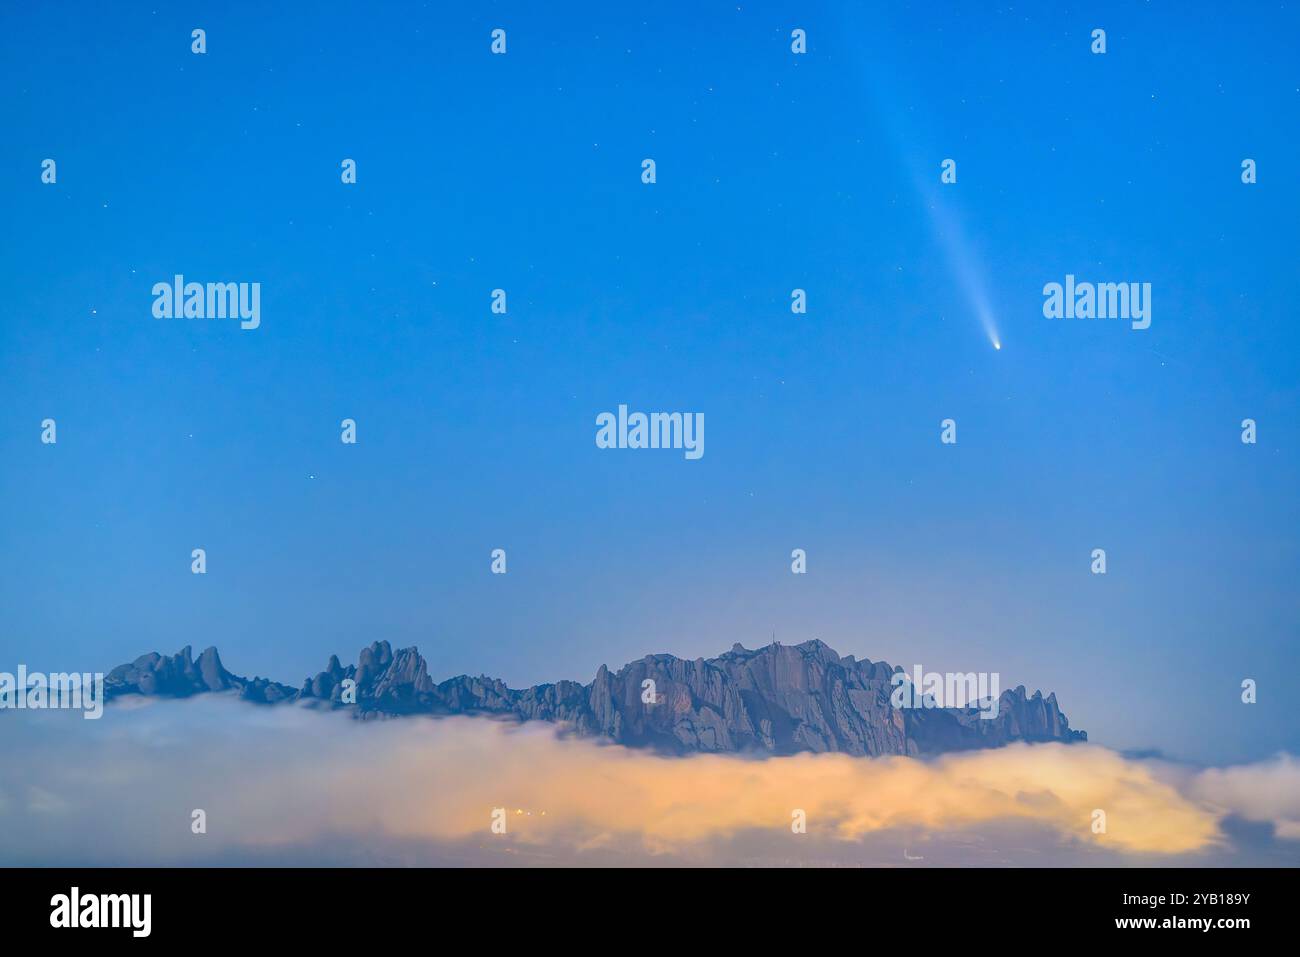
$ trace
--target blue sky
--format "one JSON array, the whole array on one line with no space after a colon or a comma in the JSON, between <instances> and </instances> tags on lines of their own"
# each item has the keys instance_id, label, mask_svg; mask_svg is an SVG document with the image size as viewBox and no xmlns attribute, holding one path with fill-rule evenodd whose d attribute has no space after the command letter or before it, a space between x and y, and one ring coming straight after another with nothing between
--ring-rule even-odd
<instances>
[{"instance_id":1,"label":"blue sky","mask_svg":"<svg viewBox=\"0 0 1300 957\"><path fill-rule=\"evenodd\" d=\"M1252 760L1300 746L1297 455L1296 241L1300 92L1294 8L1201 19L1184 4L1101 4L1054 12L975 5L693 4L632 11L609 5L320 5L305 14L252 5L81 5L9 12L0 35L1 211L9 241L0 267L0 660L53 670L106 668L146 651L218 644L230 669L293 682L377 638L422 648L436 677L485 671L516 686L592 673L654 651L707 657L731 646L819 637L840 651L926 669L998 671L1006 685L1055 690L1070 720L1101 743L1208 761ZM261 281L262 327L152 318L150 288L179 272L196 281ZM596 449L594 417L618 407L704 412L707 454ZM1065 277L1153 284L1153 325L1043 319L1042 286ZM994 352L963 276L978 276L1004 348ZM1238 701L1243 677L1261 682L1257 706ZM958 445L939 444L939 421L957 419ZM507 29L508 54L490 55L491 28ZM939 186L940 161L957 160L958 184ZM339 443L342 418L358 420L358 445ZM1088 573L1094 547L1108 550L1107 576ZM508 551L509 574L489 574L489 552ZM38 442L43 418L58 420L58 445ZM808 550L808 575L789 574L794 547ZM1239 442L1242 418L1258 420L1258 445ZM193 547L207 549L208 574L189 574ZM794 287L808 290L808 315L789 312ZM808 30L808 54L790 53L792 28ZM1093 27L1107 29L1107 54L1088 52ZM339 183L343 158L358 161L357 185ZM1244 157L1258 161L1259 183L1240 183ZM207 30L208 53L190 53L192 28ZM508 291L508 315L488 310L496 287ZM57 159L58 183L40 183L44 158ZM656 159L658 183L640 183L643 158Z\"/></svg>"}]
</instances>

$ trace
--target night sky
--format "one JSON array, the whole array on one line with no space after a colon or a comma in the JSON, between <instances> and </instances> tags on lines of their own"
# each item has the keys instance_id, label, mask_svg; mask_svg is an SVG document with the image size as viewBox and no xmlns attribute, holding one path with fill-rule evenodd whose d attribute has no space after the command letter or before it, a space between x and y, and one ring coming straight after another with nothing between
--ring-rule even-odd
<instances>
[{"instance_id":1,"label":"night sky","mask_svg":"<svg viewBox=\"0 0 1300 957\"><path fill-rule=\"evenodd\" d=\"M0 34L0 220L0 669L105 670L147 651L218 645L228 669L293 683L376 639L421 647L435 678L486 672L516 686L591 675L654 651L693 657L817 636L842 653L941 671L999 671L1002 685L1054 690L1071 722L1098 743L1204 762L1252 761L1300 747L1300 605L1297 251L1300 78L1296 8L1223 12L1212 28L1191 3L1093 4L1052 11L967 4L700 4L681 10L619 4L313 5L309 14L263 5L84 4L10 9ZM618 408L704 413L706 452L597 449L595 417ZM261 324L153 317L151 287L178 274L197 282L261 282ZM1153 323L1043 318L1043 287L1070 274L1082 281L1151 283ZM1259 681L1258 704L1240 703L1242 679ZM807 575L790 574L792 549L807 550ZM207 550L207 574L191 575L191 549ZM358 443L340 442L342 419L356 419ZM508 574L491 574L494 548L507 550ZM57 445L40 442L43 419L57 420ZM1091 574L1092 549L1106 549L1107 574ZM807 54L791 53L792 29L807 30ZM1257 420L1258 443L1242 444L1242 419ZM790 312L793 289L807 290L807 314ZM1106 29L1106 54L1090 52L1092 29ZM190 52L195 27L207 30L207 53ZM507 54L489 50L496 27L507 30ZM957 444L940 443L945 418L957 421ZM957 183L940 183L943 160L956 160ZM1256 160L1258 183L1241 182L1244 158ZM43 159L57 160L57 182L41 182ZM340 182L345 158L357 162L357 183Z\"/></svg>"}]
</instances>

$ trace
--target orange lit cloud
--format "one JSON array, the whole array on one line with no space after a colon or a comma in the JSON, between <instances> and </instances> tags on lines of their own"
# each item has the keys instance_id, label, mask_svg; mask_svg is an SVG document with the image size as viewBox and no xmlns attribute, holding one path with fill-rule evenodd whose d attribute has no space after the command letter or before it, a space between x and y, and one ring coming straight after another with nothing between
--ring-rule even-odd
<instances>
[{"instance_id":1,"label":"orange lit cloud","mask_svg":"<svg viewBox=\"0 0 1300 957\"><path fill-rule=\"evenodd\" d=\"M749 834L782 836L792 849L817 843L851 847L875 835L899 833L926 838L996 826L1024 827L1043 843L1049 859L1063 847L1140 856L1192 854L1222 845L1219 821L1251 794L1251 774L1266 774L1275 794L1294 793L1295 765L1178 775L1094 745L1021 745L927 760L808 754L764 759L706 755L673 759L557 734L551 725L510 725L487 719L353 721L340 714L248 706L226 698L111 709L100 722L0 722L0 743L20 761L40 763L39 789L33 776L9 776L0 789L0 864L48 851L61 860L94 834L105 855L126 862L188 860L240 848L266 852L333 839L547 849L580 861L588 850L628 846L645 855L688 853ZM205 809L209 833L195 837L189 827L191 808ZM506 808L507 835L491 834L493 808ZM793 811L806 813L807 836L790 835ZM1256 819L1270 819L1266 798L1249 809ZM1105 811L1105 834L1091 830L1095 810Z\"/></svg>"}]
</instances>

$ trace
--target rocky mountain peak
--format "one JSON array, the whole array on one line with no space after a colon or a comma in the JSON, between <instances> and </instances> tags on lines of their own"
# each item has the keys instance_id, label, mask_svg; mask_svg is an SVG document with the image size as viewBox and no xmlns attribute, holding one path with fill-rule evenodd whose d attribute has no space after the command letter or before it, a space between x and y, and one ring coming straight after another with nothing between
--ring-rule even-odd
<instances>
[{"instance_id":1,"label":"rocky mountain peak","mask_svg":"<svg viewBox=\"0 0 1300 957\"><path fill-rule=\"evenodd\" d=\"M153 653L114 669L105 681L108 698L131 694L185 697L198 693L234 690L245 699L269 704L293 700L321 707L350 709L357 716L484 714L568 724L578 733L668 753L715 752L785 753L835 751L861 755L918 755L1003 745L1012 741L1086 741L1086 733L1071 729L1053 694L1028 696L1023 684L1000 695L996 717L986 718L975 708L895 708L891 701L893 667L886 663L843 656L817 638L791 645L774 642L753 651L738 643L717 658L682 659L669 654L648 655L613 672L602 663L590 684L564 680L516 691L495 677L462 675L435 683L417 647L394 650L387 641L376 641L359 651L356 665L344 665L332 654L323 670L296 689L260 678L246 679L226 671L215 648L206 649L195 664L188 646L170 658ZM345 682L353 682L354 695L344 701Z\"/></svg>"}]
</instances>

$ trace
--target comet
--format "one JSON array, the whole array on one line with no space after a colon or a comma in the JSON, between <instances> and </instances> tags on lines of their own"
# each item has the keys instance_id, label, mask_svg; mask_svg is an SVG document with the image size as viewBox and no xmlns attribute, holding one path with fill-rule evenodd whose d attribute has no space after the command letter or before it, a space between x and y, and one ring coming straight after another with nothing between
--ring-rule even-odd
<instances>
[{"instance_id":1,"label":"comet","mask_svg":"<svg viewBox=\"0 0 1300 957\"><path fill-rule=\"evenodd\" d=\"M956 216L941 204L932 187L917 182L917 188L924 198L938 239L945 253L956 279L990 343L996 351L1001 351L1001 343L996 321L987 293L982 273L974 255L964 237Z\"/></svg>"},{"instance_id":2,"label":"comet","mask_svg":"<svg viewBox=\"0 0 1300 957\"><path fill-rule=\"evenodd\" d=\"M955 155L939 149L916 149L912 144L935 138L918 136L911 127L916 115L903 105L913 101L910 91L898 89L897 78L877 68L874 60L863 59L863 93L875 106L882 133L894 146L901 165L910 172L912 185L929 214L934 232L970 310L978 320L985 336L995 351L1001 351L1001 339L996 318L987 291L983 268L974 249L966 239L952 201L961 194L957 179L942 185L940 181L941 158ZM863 22L864 29L871 25Z\"/></svg>"}]
</instances>

